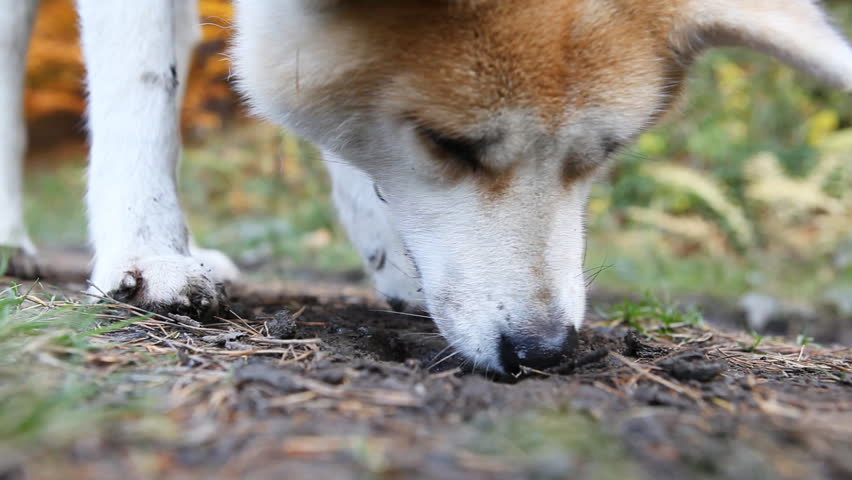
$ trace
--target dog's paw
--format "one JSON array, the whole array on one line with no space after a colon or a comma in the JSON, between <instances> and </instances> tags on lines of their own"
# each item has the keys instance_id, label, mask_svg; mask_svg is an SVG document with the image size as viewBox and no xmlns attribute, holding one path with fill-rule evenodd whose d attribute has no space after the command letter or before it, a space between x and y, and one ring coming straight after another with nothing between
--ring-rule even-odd
<instances>
[{"instance_id":1,"label":"dog's paw","mask_svg":"<svg viewBox=\"0 0 852 480\"><path fill-rule=\"evenodd\" d=\"M0 275L4 275L21 279L35 279L39 277L41 269L35 252L19 247L8 247L0 246Z\"/></svg>"},{"instance_id":2,"label":"dog's paw","mask_svg":"<svg viewBox=\"0 0 852 480\"><path fill-rule=\"evenodd\" d=\"M107 270L108 274L99 279L97 273L93 278L90 293L95 296L103 295L121 302L137 306L145 310L160 314L173 313L189 316L200 321L207 321L220 311L225 302L225 294L222 282L217 282L213 269L194 257L173 255L171 256L152 256L128 262L122 267Z\"/></svg>"},{"instance_id":3,"label":"dog's paw","mask_svg":"<svg viewBox=\"0 0 852 480\"><path fill-rule=\"evenodd\" d=\"M190 247L190 254L205 266L211 270L213 280L219 283L224 283L233 282L238 279L240 274L239 269L233 261L226 255L220 251L212 249L207 249L192 245Z\"/></svg>"}]
</instances>

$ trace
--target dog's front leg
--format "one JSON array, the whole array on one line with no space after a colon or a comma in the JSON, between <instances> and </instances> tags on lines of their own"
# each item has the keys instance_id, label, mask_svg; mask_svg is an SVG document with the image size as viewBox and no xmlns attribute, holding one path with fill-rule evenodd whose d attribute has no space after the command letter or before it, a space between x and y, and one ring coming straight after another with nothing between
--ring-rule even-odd
<instances>
[{"instance_id":1,"label":"dog's front leg","mask_svg":"<svg viewBox=\"0 0 852 480\"><path fill-rule=\"evenodd\" d=\"M179 91L174 0L124 1L78 0L81 19L83 47L88 69L89 117L91 147L87 203L91 238L95 249L95 262L92 277L93 290L157 311L176 311L203 317L218 309L220 295L211 268L190 255L187 229L177 195L176 170L180 150L178 105Z\"/></svg>"},{"instance_id":2,"label":"dog's front leg","mask_svg":"<svg viewBox=\"0 0 852 480\"><path fill-rule=\"evenodd\" d=\"M3 12L0 16L0 271L6 265L6 273L21 277L33 277L38 274L34 248L25 228L23 205L23 159L26 146L26 129L23 107L24 84L27 52L35 13L38 4L38 0L8 0L0 3Z\"/></svg>"},{"instance_id":3,"label":"dog's front leg","mask_svg":"<svg viewBox=\"0 0 852 480\"><path fill-rule=\"evenodd\" d=\"M330 152L324 152L323 156L332 181L332 196L337 209L339 219L362 258L366 269L374 281L376 290L383 296L395 311L424 311L424 301L418 272L403 243L393 223L388 206L372 179L364 172L348 163L340 157Z\"/></svg>"}]
</instances>

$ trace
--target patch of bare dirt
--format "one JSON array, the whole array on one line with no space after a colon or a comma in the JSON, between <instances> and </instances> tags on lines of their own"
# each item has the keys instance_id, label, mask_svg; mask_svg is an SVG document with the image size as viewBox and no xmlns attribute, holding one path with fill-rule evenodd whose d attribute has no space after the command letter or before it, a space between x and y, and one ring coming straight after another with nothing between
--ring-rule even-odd
<instances>
[{"instance_id":1,"label":"patch of bare dirt","mask_svg":"<svg viewBox=\"0 0 852 480\"><path fill-rule=\"evenodd\" d=\"M428 318L384 312L385 307L357 294L336 297L334 288L313 295L287 296L269 288L234 294L231 312L216 323L203 325L185 317L154 317L111 334L112 340L147 349L150 354L177 354L181 364L170 371L168 416L179 426L179 434L169 440L145 441L120 436L81 445L47 461L24 464L0 478L217 478L358 479L365 478L482 479L505 478L662 478L717 479L792 478L852 478L852 349L841 347L800 346L766 340L752 352L753 337L708 327L684 327L672 335L649 338L631 329L609 326L601 319L593 319L580 332L578 357L549 372L531 372L516 378L492 379L468 370L449 349ZM573 420L551 431L541 426L567 418ZM549 431L533 438L530 430Z\"/></svg>"}]
</instances>

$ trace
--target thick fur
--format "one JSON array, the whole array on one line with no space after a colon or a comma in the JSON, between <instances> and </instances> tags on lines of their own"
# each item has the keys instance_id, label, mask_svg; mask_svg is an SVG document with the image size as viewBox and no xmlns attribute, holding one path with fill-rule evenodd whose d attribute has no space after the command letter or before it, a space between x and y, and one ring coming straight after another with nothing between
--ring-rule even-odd
<instances>
[{"instance_id":1,"label":"thick fur","mask_svg":"<svg viewBox=\"0 0 852 480\"><path fill-rule=\"evenodd\" d=\"M216 284L236 276L236 267L221 253L190 247L185 222L177 196L176 171L180 148L178 110L192 50L200 33L194 1L154 0L143 2L104 2L100 0L78 0L89 95L89 122L91 141L88 196L89 228L95 253L92 281L92 293L113 295L151 309L188 311L202 316L217 309L220 294ZM21 249L12 266L21 265L21 254L32 258L35 252L23 222L21 191L21 167L24 151L25 131L22 108L24 66L36 0L3 0L4 14L0 23L0 45L3 61L0 67L0 181L0 200L5 209L0 214L0 245ZM19 267L14 273L34 274L33 270L22 272Z\"/></svg>"},{"instance_id":2,"label":"thick fur","mask_svg":"<svg viewBox=\"0 0 852 480\"><path fill-rule=\"evenodd\" d=\"M35 15L36 3L28 1L4 0L0 5L4 13L0 17L0 53L3 59L0 63L0 133L0 247L10 247L15 250L12 265L16 270L29 275L35 274L34 247L28 235L24 224L23 193L22 185L23 175L22 167L26 141L26 134L23 107L23 93L28 43Z\"/></svg>"},{"instance_id":3,"label":"thick fur","mask_svg":"<svg viewBox=\"0 0 852 480\"><path fill-rule=\"evenodd\" d=\"M505 338L532 338L540 348L557 351L572 327L581 325L585 310L583 267L585 205L590 186L613 152L632 141L667 112L680 95L687 66L702 49L717 45L741 45L756 48L843 88L852 88L852 50L811 0L337 0L239 0L235 54L240 87L258 114L288 127L320 145L331 159L361 170L378 193L388 220L349 223L362 253L401 248L411 260L422 290L411 302L424 304L448 340L474 364L502 371L501 348ZM359 232L377 226L395 228L396 234L370 235ZM377 238L399 238L400 246L371 245ZM335 175L335 184L352 180L350 175Z\"/></svg>"}]
</instances>

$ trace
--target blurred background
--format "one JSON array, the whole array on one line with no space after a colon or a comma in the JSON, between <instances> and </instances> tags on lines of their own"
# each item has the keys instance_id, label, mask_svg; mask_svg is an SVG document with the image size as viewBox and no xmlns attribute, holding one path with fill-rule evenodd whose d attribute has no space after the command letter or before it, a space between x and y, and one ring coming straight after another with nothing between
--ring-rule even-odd
<instances>
[{"instance_id":1,"label":"blurred background","mask_svg":"<svg viewBox=\"0 0 852 480\"><path fill-rule=\"evenodd\" d=\"M765 57L747 52L719 50L706 55L693 69L687 97L676 112L619 159L608 178L597 185L590 205L588 266L595 288L626 292L651 292L675 296L695 294L736 300L757 294L790 302L831 308L848 317L852 312L852 97L823 86ZM228 83L229 64L224 54L230 33L232 6L225 0L201 0L204 40L197 50L183 112L185 147L181 176L182 198L199 243L228 252L253 278L358 278L359 260L335 222L324 170L312 147L270 125L246 117ZM30 55L26 101L30 138L28 165L28 222L36 243L49 248L85 245L86 239L82 204L85 160L83 73L72 0L43 0ZM852 34L852 6L845 1L828 2L840 26Z\"/></svg>"}]
</instances>

